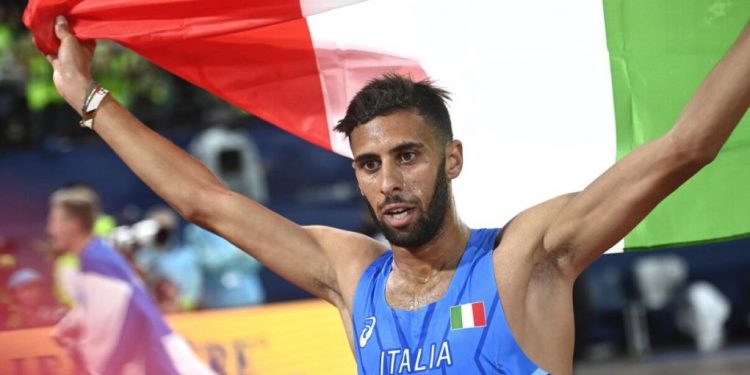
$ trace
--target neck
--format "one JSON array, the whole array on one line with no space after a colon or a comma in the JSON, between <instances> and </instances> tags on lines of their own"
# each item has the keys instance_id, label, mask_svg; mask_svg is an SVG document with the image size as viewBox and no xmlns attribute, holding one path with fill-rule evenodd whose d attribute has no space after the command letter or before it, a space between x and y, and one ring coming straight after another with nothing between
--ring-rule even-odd
<instances>
[{"instance_id":1,"label":"neck","mask_svg":"<svg viewBox=\"0 0 750 375\"><path fill-rule=\"evenodd\" d=\"M79 254L85 249L88 244L92 239L92 235L87 233L86 234L82 234L71 241L71 245L67 252L75 254Z\"/></svg>"},{"instance_id":2,"label":"neck","mask_svg":"<svg viewBox=\"0 0 750 375\"><path fill-rule=\"evenodd\" d=\"M425 284L435 275L443 270L455 268L460 260L471 232L470 228L462 222L455 211L455 207L451 204L451 208L447 212L442 225L435 237L427 243L417 248L406 248L393 246L394 266L402 276L412 281Z\"/></svg>"}]
</instances>

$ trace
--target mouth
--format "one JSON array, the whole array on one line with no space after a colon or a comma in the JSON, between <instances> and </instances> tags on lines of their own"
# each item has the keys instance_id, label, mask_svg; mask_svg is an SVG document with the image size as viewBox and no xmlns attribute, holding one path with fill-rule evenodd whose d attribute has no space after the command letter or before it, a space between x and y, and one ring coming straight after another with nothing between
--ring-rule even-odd
<instances>
[{"instance_id":1,"label":"mouth","mask_svg":"<svg viewBox=\"0 0 750 375\"><path fill-rule=\"evenodd\" d=\"M388 206L383 211L383 219L391 228L403 228L408 226L414 219L416 215L416 207L407 205L401 205L394 205Z\"/></svg>"}]
</instances>

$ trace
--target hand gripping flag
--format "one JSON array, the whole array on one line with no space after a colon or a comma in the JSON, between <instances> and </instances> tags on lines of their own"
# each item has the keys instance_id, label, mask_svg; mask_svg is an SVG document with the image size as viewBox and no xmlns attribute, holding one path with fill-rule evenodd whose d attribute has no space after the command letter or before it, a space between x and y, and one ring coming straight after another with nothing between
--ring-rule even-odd
<instances>
[{"instance_id":1,"label":"hand gripping flag","mask_svg":"<svg viewBox=\"0 0 750 375\"><path fill-rule=\"evenodd\" d=\"M411 75L415 79L425 78L425 74L415 61L374 51L354 50L340 50L324 41L314 40L305 17L362 0L172 0L30 0L24 15L24 22L31 30L38 48L45 53L56 53L59 43L52 30L56 15L66 15L76 36L84 40L105 39L114 41L136 52L165 69L235 105L309 142L344 155L350 154L348 144L331 130L342 116L350 98L370 79L387 72Z\"/></svg>"}]
</instances>

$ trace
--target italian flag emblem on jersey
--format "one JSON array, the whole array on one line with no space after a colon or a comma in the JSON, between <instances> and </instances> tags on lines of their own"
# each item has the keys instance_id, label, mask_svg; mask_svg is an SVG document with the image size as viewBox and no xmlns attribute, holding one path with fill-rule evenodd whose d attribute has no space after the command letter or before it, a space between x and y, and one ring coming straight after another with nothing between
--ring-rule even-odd
<instances>
[{"instance_id":1,"label":"italian flag emblem on jersey","mask_svg":"<svg viewBox=\"0 0 750 375\"><path fill-rule=\"evenodd\" d=\"M451 330L454 330L468 328L482 327L486 326L486 319L484 307L484 302L475 302L450 307L450 312Z\"/></svg>"}]
</instances>

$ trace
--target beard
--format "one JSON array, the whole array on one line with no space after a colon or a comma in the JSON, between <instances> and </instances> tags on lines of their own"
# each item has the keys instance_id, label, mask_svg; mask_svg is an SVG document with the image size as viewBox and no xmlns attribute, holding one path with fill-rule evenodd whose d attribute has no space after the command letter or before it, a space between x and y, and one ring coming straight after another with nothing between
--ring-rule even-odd
<instances>
[{"instance_id":1,"label":"beard","mask_svg":"<svg viewBox=\"0 0 750 375\"><path fill-rule=\"evenodd\" d=\"M444 158L440 165L434 186L432 197L426 212L421 215L413 225L413 229L406 231L400 231L390 227L378 218L372 206L368 202L368 207L374 221L391 245L407 248L415 248L420 247L430 241L436 236L442 225L449 206L450 196L450 192L448 180L445 174L445 161ZM413 203L398 195L387 197L383 204L402 203Z\"/></svg>"}]
</instances>

